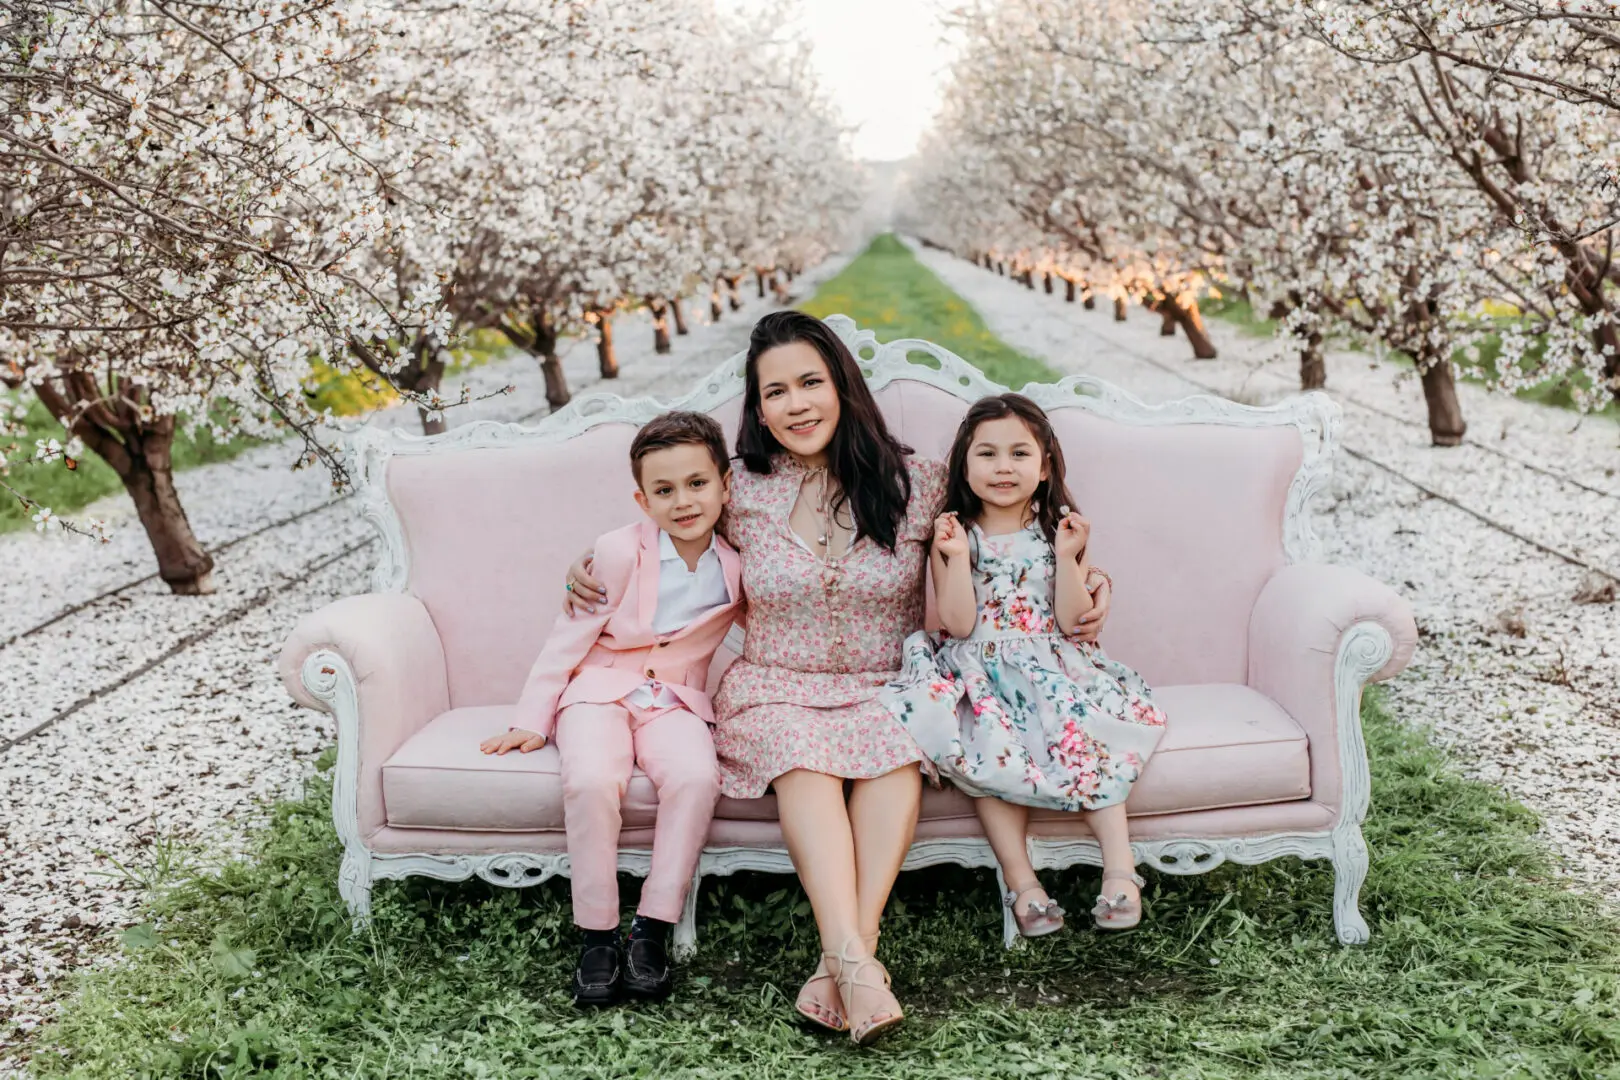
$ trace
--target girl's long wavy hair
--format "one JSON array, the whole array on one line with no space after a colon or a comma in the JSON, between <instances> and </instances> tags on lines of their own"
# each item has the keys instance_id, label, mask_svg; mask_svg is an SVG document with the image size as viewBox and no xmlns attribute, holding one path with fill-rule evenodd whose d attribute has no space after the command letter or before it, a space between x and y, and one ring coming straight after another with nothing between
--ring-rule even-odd
<instances>
[{"instance_id":1,"label":"girl's long wavy hair","mask_svg":"<svg viewBox=\"0 0 1620 1080\"><path fill-rule=\"evenodd\" d=\"M760 475L772 472L770 457L784 449L761 418L758 358L770 348L801 341L813 346L824 361L840 402L840 416L827 450L829 472L839 489L835 511L846 506L852 511L856 537L867 536L893 552L912 490L905 459L913 451L893 436L855 360L843 341L820 319L795 311L778 311L763 316L753 327L746 359L744 399L735 450L749 471Z\"/></svg>"},{"instance_id":2,"label":"girl's long wavy hair","mask_svg":"<svg viewBox=\"0 0 1620 1080\"><path fill-rule=\"evenodd\" d=\"M1063 505L1078 511L1078 505L1066 485L1065 463L1061 446L1045 413L1034 401L1016 392L983 397L969 408L957 430L949 455L945 512L956 512L963 525L977 521L983 509L982 502L969 486L966 461L978 428L983 422L1015 416L1026 425L1044 456L1047 479L1040 484L1031 500L1033 514L1048 542L1054 542Z\"/></svg>"}]
</instances>

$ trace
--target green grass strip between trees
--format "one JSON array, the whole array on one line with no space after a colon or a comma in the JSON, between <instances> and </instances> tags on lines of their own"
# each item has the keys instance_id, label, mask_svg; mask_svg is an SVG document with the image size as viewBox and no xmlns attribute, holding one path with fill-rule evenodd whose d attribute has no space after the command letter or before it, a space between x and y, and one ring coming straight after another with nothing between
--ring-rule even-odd
<instances>
[{"instance_id":1,"label":"green grass strip between trees","mask_svg":"<svg viewBox=\"0 0 1620 1080\"><path fill-rule=\"evenodd\" d=\"M1056 381L1058 374L1040 361L1016 351L991 334L976 311L915 258L895 236L886 233L873 240L866 250L840 273L826 282L800 309L819 318L838 313L852 317L861 328L875 331L881 343L901 338L920 338L942 345L972 363L992 379L1016 390L1030 382ZM914 359L935 366L932 358L918 353Z\"/></svg>"}]
</instances>

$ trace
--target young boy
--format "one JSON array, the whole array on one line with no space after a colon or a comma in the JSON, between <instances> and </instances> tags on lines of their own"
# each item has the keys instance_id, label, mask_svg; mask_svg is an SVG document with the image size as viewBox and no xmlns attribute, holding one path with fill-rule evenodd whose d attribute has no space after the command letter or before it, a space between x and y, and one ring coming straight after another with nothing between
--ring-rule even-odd
<instances>
[{"instance_id":1,"label":"young boy","mask_svg":"<svg viewBox=\"0 0 1620 1080\"><path fill-rule=\"evenodd\" d=\"M594 545L594 572L607 588L607 601L588 617L559 616L522 692L513 729L480 744L486 754L536 750L554 737L560 754L575 923L583 930L584 944L572 983L577 1004L596 1005L613 1002L620 993L660 1000L671 991L668 933L680 917L718 796L718 772L711 734L712 709L704 688L711 660L739 610L740 557L714 530L729 497L729 463L722 430L709 415L672 411L651 421L638 432L629 450L637 501L649 519L605 534ZM658 805L651 865L626 945L619 941L620 912L616 869L622 798L637 764L657 789Z\"/></svg>"}]
</instances>

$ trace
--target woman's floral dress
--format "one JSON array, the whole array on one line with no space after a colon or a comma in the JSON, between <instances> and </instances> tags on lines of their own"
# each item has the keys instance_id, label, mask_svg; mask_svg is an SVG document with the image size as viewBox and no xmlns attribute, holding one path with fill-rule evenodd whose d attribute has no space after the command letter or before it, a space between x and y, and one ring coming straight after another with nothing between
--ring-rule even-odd
<instances>
[{"instance_id":1,"label":"woman's floral dress","mask_svg":"<svg viewBox=\"0 0 1620 1080\"><path fill-rule=\"evenodd\" d=\"M727 669L716 694L714 736L723 793L736 799L762 796L773 779L797 768L849 778L872 778L916 762L927 764L921 751L883 699L901 669L902 642L923 625L926 552L944 490L944 465L916 457L907 460L912 493L893 553L862 536L843 558L826 564L790 530L789 520L807 470L786 454L776 456L768 475L734 470L726 536L741 554L743 587L748 603L743 655Z\"/></svg>"},{"instance_id":2,"label":"woman's floral dress","mask_svg":"<svg viewBox=\"0 0 1620 1080\"><path fill-rule=\"evenodd\" d=\"M1055 550L1035 525L1013 534L988 537L975 525L970 533L975 546L973 578L979 616L970 638L945 638L936 650L930 635L918 632L905 641L905 668L895 687L902 721L941 773L970 795L991 796L1022 805L1071 811L1099 809L1123 801L1164 732L1165 719L1140 675L1108 657L1097 645L1077 644L1059 633L1054 608ZM940 709L942 699L956 701L954 712Z\"/></svg>"}]
</instances>

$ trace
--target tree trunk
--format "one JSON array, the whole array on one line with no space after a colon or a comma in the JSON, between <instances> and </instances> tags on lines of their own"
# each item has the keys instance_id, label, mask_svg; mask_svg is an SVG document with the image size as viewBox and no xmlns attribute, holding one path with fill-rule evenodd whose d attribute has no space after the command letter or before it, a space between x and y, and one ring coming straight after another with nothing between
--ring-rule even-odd
<instances>
[{"instance_id":1,"label":"tree trunk","mask_svg":"<svg viewBox=\"0 0 1620 1080\"><path fill-rule=\"evenodd\" d=\"M796 275L796 271L791 263L783 270L788 283L792 283Z\"/></svg>"},{"instance_id":2,"label":"tree trunk","mask_svg":"<svg viewBox=\"0 0 1620 1080\"><path fill-rule=\"evenodd\" d=\"M1217 349L1208 334L1196 301L1182 304L1171 297L1165 301L1192 347L1195 359L1209 360L1217 358Z\"/></svg>"},{"instance_id":3,"label":"tree trunk","mask_svg":"<svg viewBox=\"0 0 1620 1080\"><path fill-rule=\"evenodd\" d=\"M741 279L739 275L726 278L728 296L727 299L729 308L735 312L743 306L739 296L738 285Z\"/></svg>"},{"instance_id":4,"label":"tree trunk","mask_svg":"<svg viewBox=\"0 0 1620 1080\"><path fill-rule=\"evenodd\" d=\"M1323 389L1326 385L1325 357L1322 348L1322 336L1319 330L1313 328L1309 334L1300 354L1301 366L1300 370L1301 390Z\"/></svg>"},{"instance_id":5,"label":"tree trunk","mask_svg":"<svg viewBox=\"0 0 1620 1080\"><path fill-rule=\"evenodd\" d=\"M1033 269L1024 271L1024 285L1031 291L1035 290L1036 286L1033 277Z\"/></svg>"},{"instance_id":6,"label":"tree trunk","mask_svg":"<svg viewBox=\"0 0 1620 1080\"><path fill-rule=\"evenodd\" d=\"M1087 310L1094 310L1096 306L1096 299L1095 294L1091 292L1087 292L1083 299L1082 304L1083 308Z\"/></svg>"},{"instance_id":7,"label":"tree trunk","mask_svg":"<svg viewBox=\"0 0 1620 1080\"><path fill-rule=\"evenodd\" d=\"M664 355L671 351L671 343L668 327L667 315L668 305L661 297L647 296L645 301L653 320L655 354Z\"/></svg>"},{"instance_id":8,"label":"tree trunk","mask_svg":"<svg viewBox=\"0 0 1620 1080\"><path fill-rule=\"evenodd\" d=\"M1050 271L1045 271L1043 280L1044 292L1048 295L1054 294L1054 285L1053 276Z\"/></svg>"},{"instance_id":9,"label":"tree trunk","mask_svg":"<svg viewBox=\"0 0 1620 1080\"><path fill-rule=\"evenodd\" d=\"M764 299L766 295L766 275L764 270L756 268L757 299Z\"/></svg>"},{"instance_id":10,"label":"tree trunk","mask_svg":"<svg viewBox=\"0 0 1620 1080\"><path fill-rule=\"evenodd\" d=\"M1076 282L1071 278L1065 278L1065 301L1072 304L1076 299L1077 293Z\"/></svg>"},{"instance_id":11,"label":"tree trunk","mask_svg":"<svg viewBox=\"0 0 1620 1080\"><path fill-rule=\"evenodd\" d=\"M1124 322L1127 318L1127 300L1123 297L1116 297L1114 301L1114 321L1119 322Z\"/></svg>"},{"instance_id":12,"label":"tree trunk","mask_svg":"<svg viewBox=\"0 0 1620 1080\"><path fill-rule=\"evenodd\" d=\"M547 401L553 411L567 404L570 399L564 370L556 353L557 334L549 319L543 316L535 316L535 328L531 334L519 326L503 320L498 327L512 343L536 358L539 362L543 376Z\"/></svg>"},{"instance_id":13,"label":"tree trunk","mask_svg":"<svg viewBox=\"0 0 1620 1080\"><path fill-rule=\"evenodd\" d=\"M124 383L116 396L103 393L95 378L75 370L63 377L61 390L52 382L34 384L36 394L52 415L114 469L133 502L157 560L159 576L176 595L203 595L215 592L212 574L214 562L195 537L173 482L172 447L177 420L171 415L142 420L138 410L145 401L145 391Z\"/></svg>"},{"instance_id":14,"label":"tree trunk","mask_svg":"<svg viewBox=\"0 0 1620 1080\"><path fill-rule=\"evenodd\" d=\"M397 370L390 370L384 359L368 351L356 351L362 362L383 380L405 393L420 395L439 390L447 366L444 349L430 338L419 336L411 346L410 359ZM424 435L441 434L446 429L442 416L430 417L428 410L418 404L418 414Z\"/></svg>"},{"instance_id":15,"label":"tree trunk","mask_svg":"<svg viewBox=\"0 0 1620 1080\"><path fill-rule=\"evenodd\" d=\"M983 256L983 268L987 270L994 270L995 264L991 255L987 253Z\"/></svg>"},{"instance_id":16,"label":"tree trunk","mask_svg":"<svg viewBox=\"0 0 1620 1080\"><path fill-rule=\"evenodd\" d=\"M600 376L604 379L616 379L619 375L619 367L614 348L611 311L607 309L598 309L596 313L599 334L597 344Z\"/></svg>"},{"instance_id":17,"label":"tree trunk","mask_svg":"<svg viewBox=\"0 0 1620 1080\"><path fill-rule=\"evenodd\" d=\"M130 456L131 469L120 476L136 507L138 515L158 558L160 578L178 595L203 595L216 591L212 579L213 560L201 547L190 526L173 482L172 458L173 420L170 416L167 431L160 437L152 433L141 440L141 453Z\"/></svg>"},{"instance_id":18,"label":"tree trunk","mask_svg":"<svg viewBox=\"0 0 1620 1080\"><path fill-rule=\"evenodd\" d=\"M1006 267L1005 262L997 262L997 271L999 276L1006 276Z\"/></svg>"},{"instance_id":19,"label":"tree trunk","mask_svg":"<svg viewBox=\"0 0 1620 1080\"><path fill-rule=\"evenodd\" d=\"M1167 299L1162 298L1144 303L1161 316L1161 325L1159 333L1161 337L1173 337L1177 326L1177 319L1174 305Z\"/></svg>"},{"instance_id":20,"label":"tree trunk","mask_svg":"<svg viewBox=\"0 0 1620 1080\"><path fill-rule=\"evenodd\" d=\"M553 411L564 406L571 400L562 363L556 351L558 337L554 326L549 318L541 317L536 320L536 331L530 351L539 356L545 385L547 401Z\"/></svg>"},{"instance_id":21,"label":"tree trunk","mask_svg":"<svg viewBox=\"0 0 1620 1080\"><path fill-rule=\"evenodd\" d=\"M395 376L396 383L402 388L418 394L436 391L440 388L446 368L443 349L429 339L423 338L418 340L414 348L412 363ZM446 427L442 413L430 418L429 411L419 405L418 412L424 435L436 435L445 431Z\"/></svg>"},{"instance_id":22,"label":"tree trunk","mask_svg":"<svg viewBox=\"0 0 1620 1080\"><path fill-rule=\"evenodd\" d=\"M718 288L711 291L710 301L711 319L712 322L718 322L722 316L723 310L720 295Z\"/></svg>"},{"instance_id":23,"label":"tree trunk","mask_svg":"<svg viewBox=\"0 0 1620 1080\"><path fill-rule=\"evenodd\" d=\"M1454 374L1449 358L1442 355L1428 355L1419 357L1420 377L1427 405L1432 444L1436 446L1455 446L1462 442L1467 427L1462 415L1456 392Z\"/></svg>"},{"instance_id":24,"label":"tree trunk","mask_svg":"<svg viewBox=\"0 0 1620 1080\"><path fill-rule=\"evenodd\" d=\"M680 297L673 297L670 302L670 309L678 336L684 336L690 333L685 318Z\"/></svg>"}]
</instances>

